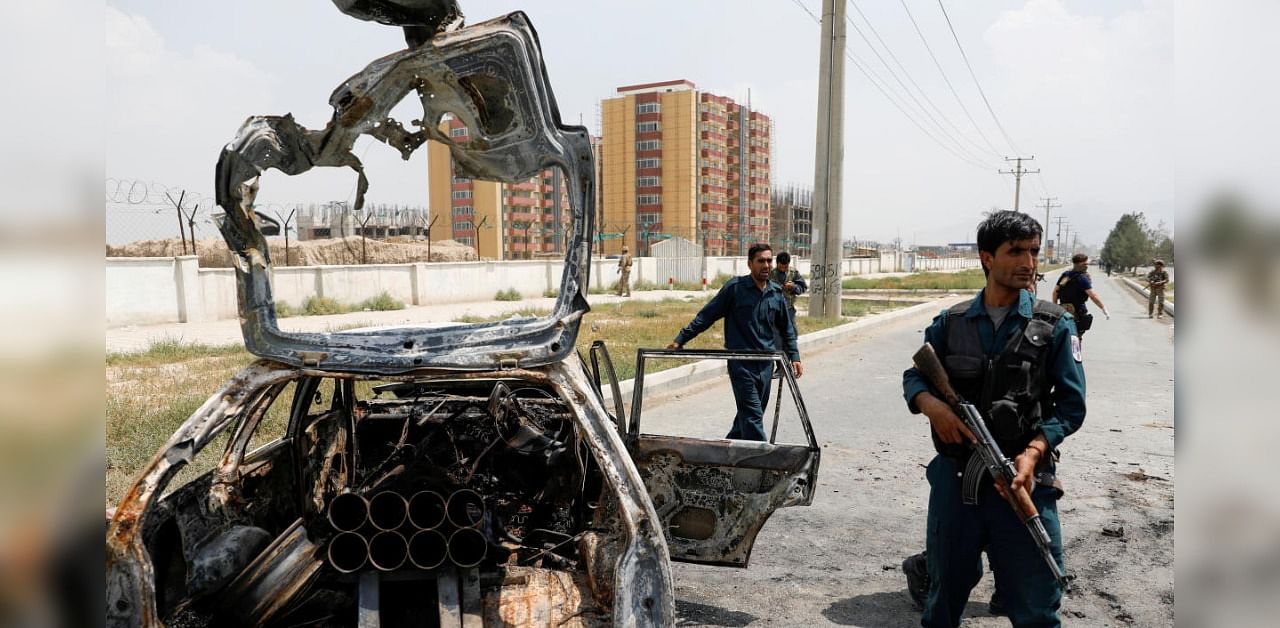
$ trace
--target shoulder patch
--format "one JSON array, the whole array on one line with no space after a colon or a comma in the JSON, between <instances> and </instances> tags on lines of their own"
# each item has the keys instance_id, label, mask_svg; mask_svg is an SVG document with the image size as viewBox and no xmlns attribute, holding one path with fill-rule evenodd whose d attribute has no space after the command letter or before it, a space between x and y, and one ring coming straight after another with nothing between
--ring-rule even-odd
<instances>
[{"instance_id":1,"label":"shoulder patch","mask_svg":"<svg viewBox=\"0 0 1280 628\"><path fill-rule=\"evenodd\" d=\"M1071 349L1073 357L1077 363L1082 363L1082 345L1079 336L1073 334L1071 337Z\"/></svg>"}]
</instances>

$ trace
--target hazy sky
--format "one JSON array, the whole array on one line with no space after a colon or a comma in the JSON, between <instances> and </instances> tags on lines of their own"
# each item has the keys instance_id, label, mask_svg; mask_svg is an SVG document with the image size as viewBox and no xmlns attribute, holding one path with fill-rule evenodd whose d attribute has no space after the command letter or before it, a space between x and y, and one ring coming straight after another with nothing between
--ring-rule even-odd
<instances>
[{"instance_id":1,"label":"hazy sky","mask_svg":"<svg viewBox=\"0 0 1280 628\"><path fill-rule=\"evenodd\" d=\"M1023 178L1022 208L1043 221L1040 197L1055 196L1083 241L1098 245L1122 212L1139 211L1173 229L1173 12L1171 0L944 1L958 36L992 107L1013 144L1043 173ZM115 179L155 181L212 196L213 169L219 151L248 115L293 113L303 125L320 129L331 115L326 99L335 87L370 61L404 46L399 29L351 19L323 0L186 2L111 0L107 12L107 176ZM462 1L468 24L523 9L539 32L548 69L565 121L598 128L598 102L622 85L684 78L710 91L750 102L775 120L774 183L813 183L819 26L799 5L819 15L821 0ZM861 0L850 5L849 16L884 59L884 65L853 28L848 27L848 50L924 126L966 160L941 147L896 108L852 62L847 62L843 232L863 239L916 241L921 244L971 240L972 227L989 208L1012 208L1013 182L1001 157L1017 154L993 121L969 75L936 0L904 0L975 125L957 102L913 27L901 0ZM356 147L369 172L371 202L426 204L425 149L406 164L388 147L364 138ZM266 176L259 199L264 204L350 199L354 178L350 172L326 169L297 177ZM417 117L405 106L402 121Z\"/></svg>"}]
</instances>

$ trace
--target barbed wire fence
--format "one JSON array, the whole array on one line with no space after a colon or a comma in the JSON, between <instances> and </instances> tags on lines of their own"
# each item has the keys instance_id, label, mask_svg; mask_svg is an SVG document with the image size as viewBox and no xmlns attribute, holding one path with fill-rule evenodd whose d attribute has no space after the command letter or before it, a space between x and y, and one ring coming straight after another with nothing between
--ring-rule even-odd
<instances>
[{"instance_id":1,"label":"barbed wire fence","mask_svg":"<svg viewBox=\"0 0 1280 628\"><path fill-rule=\"evenodd\" d=\"M216 239L223 246L214 218L223 212L212 196L179 186L139 179L106 178L104 199L108 255L128 255L127 246L145 242L164 241L172 244L172 254L200 255L200 247L209 246L208 239ZM300 241L334 238L342 241L347 252L347 263L368 263L366 240L385 241L392 238L427 241L434 222L425 206L379 203L366 203L364 209L356 212L349 200L326 202L269 202L256 204L254 208L269 239L279 239L285 246L284 263L290 263L289 247ZM149 250L170 250L169 244L144 247ZM358 236L361 241L353 243L350 236Z\"/></svg>"}]
</instances>

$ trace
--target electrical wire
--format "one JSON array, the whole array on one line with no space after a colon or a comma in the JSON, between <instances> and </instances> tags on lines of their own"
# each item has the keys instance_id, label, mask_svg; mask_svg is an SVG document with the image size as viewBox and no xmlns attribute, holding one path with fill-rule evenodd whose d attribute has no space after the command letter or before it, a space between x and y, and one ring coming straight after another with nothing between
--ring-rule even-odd
<instances>
[{"instance_id":1,"label":"electrical wire","mask_svg":"<svg viewBox=\"0 0 1280 628\"><path fill-rule=\"evenodd\" d=\"M894 70L850 16L846 12L846 20L903 90L911 99L925 116L930 119L941 133L967 154L979 161L984 161L987 157L983 155L984 149L961 131L936 105L914 79L911 74L901 62L854 0L848 0L848 3L861 18L885 52L923 99L924 104L903 81L898 72ZM947 125L952 131L945 129L939 119ZM997 160L1002 156L997 153L992 153ZM937 113L937 118L930 112L930 108ZM968 145L961 143L956 137L964 140ZM971 152L970 146L976 149L977 153ZM925 107L926 102L930 107Z\"/></svg>"},{"instance_id":2,"label":"electrical wire","mask_svg":"<svg viewBox=\"0 0 1280 628\"><path fill-rule=\"evenodd\" d=\"M934 64L957 103L961 108L963 112L983 141L995 156L1004 157L982 130L968 109L944 70L910 10L905 0L900 0L901 5L904 9L916 32Z\"/></svg>"},{"instance_id":3,"label":"electrical wire","mask_svg":"<svg viewBox=\"0 0 1280 628\"><path fill-rule=\"evenodd\" d=\"M919 130L940 147L962 161L982 170L989 170L988 166L974 160L959 153L933 135L890 94L850 51L846 47L845 56L890 103ZM801 9L820 25L821 21L810 9L799 0L791 0Z\"/></svg>"},{"instance_id":4,"label":"electrical wire","mask_svg":"<svg viewBox=\"0 0 1280 628\"><path fill-rule=\"evenodd\" d=\"M977 77L960 41L943 3L942 0L937 1L962 58L977 89L987 109L1000 132L1015 154L1021 154L1021 152L1009 136L990 103Z\"/></svg>"}]
</instances>

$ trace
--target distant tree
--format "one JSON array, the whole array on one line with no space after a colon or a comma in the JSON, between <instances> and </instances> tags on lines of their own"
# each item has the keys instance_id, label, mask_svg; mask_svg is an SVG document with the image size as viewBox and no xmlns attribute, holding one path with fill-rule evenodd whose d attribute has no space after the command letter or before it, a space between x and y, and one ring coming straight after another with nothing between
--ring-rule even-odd
<instances>
[{"instance_id":1,"label":"distant tree","mask_svg":"<svg viewBox=\"0 0 1280 628\"><path fill-rule=\"evenodd\" d=\"M1170 237L1165 237L1155 248L1155 252L1154 256L1163 260L1169 265L1174 265L1174 240Z\"/></svg>"},{"instance_id":2,"label":"distant tree","mask_svg":"<svg viewBox=\"0 0 1280 628\"><path fill-rule=\"evenodd\" d=\"M1154 249L1144 216L1140 211L1122 215L1107 237L1103 248L1102 257L1113 265L1122 269L1130 269L1146 263L1150 260Z\"/></svg>"}]
</instances>

